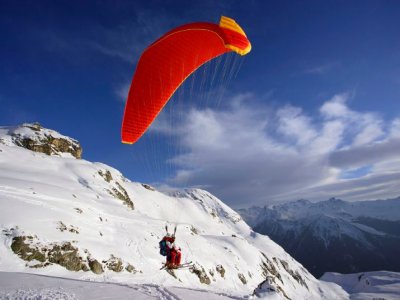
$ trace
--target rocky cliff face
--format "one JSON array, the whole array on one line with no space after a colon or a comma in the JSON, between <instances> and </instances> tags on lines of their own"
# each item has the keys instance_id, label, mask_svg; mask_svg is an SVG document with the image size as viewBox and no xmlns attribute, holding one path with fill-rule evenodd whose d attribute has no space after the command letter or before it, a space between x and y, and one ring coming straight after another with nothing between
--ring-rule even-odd
<instances>
[{"instance_id":1,"label":"rocky cliff face","mask_svg":"<svg viewBox=\"0 0 400 300\"><path fill-rule=\"evenodd\" d=\"M55 131L43 128L39 123L26 123L19 126L13 127L0 127L0 143L2 143L11 146L13 145L21 147L37 152L44 153L48 155L61 156L65 156L65 154L69 154L78 159L81 159L82 155L82 148L79 142L69 137L62 135Z\"/></svg>"}]
</instances>

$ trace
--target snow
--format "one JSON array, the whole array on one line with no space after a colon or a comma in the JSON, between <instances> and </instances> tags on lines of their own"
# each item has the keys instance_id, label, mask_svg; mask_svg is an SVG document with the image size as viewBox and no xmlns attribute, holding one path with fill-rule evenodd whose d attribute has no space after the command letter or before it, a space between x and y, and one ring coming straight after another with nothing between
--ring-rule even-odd
<instances>
[{"instance_id":1,"label":"snow","mask_svg":"<svg viewBox=\"0 0 400 300\"><path fill-rule=\"evenodd\" d=\"M382 236L386 235L386 233L379 231L366 225L357 223L354 222L353 225L354 225L363 231L369 233L376 235L380 235Z\"/></svg>"},{"instance_id":2,"label":"snow","mask_svg":"<svg viewBox=\"0 0 400 300\"><path fill-rule=\"evenodd\" d=\"M69 149L72 150L75 148L79 148L80 146L78 141L67 136L61 134L53 130L44 128L38 123L25 123L21 125L12 127L10 126L4 127L6 126L0 127L0 143L12 147L19 147L23 140L29 140L36 145L42 145L47 142L49 138L54 139L61 139L65 141L69 144ZM63 157L71 158L73 157L72 153L59 151L53 147L52 155Z\"/></svg>"},{"instance_id":3,"label":"snow","mask_svg":"<svg viewBox=\"0 0 400 300\"><path fill-rule=\"evenodd\" d=\"M326 273L320 278L322 280L339 284L350 294L350 299L359 300L364 299L362 300L375 299L396 300L400 299L400 273L384 271L377 271L375 272L367 272L351 274Z\"/></svg>"},{"instance_id":4,"label":"snow","mask_svg":"<svg viewBox=\"0 0 400 300\"><path fill-rule=\"evenodd\" d=\"M232 299L232 298L222 294L213 293L208 291L196 290L174 287L162 287L152 284L145 284L141 285L101 282L86 281L33 274L9 272L0 272L0 299L37 299L46 300L61 299L66 300L89 299L136 299L140 300L155 299L175 300L176 299L204 299L217 300Z\"/></svg>"},{"instance_id":5,"label":"snow","mask_svg":"<svg viewBox=\"0 0 400 300\"><path fill-rule=\"evenodd\" d=\"M374 218L386 220L400 220L400 197L395 199L389 199L385 201L376 200L374 201L366 201L348 202L334 198L324 201L313 203L306 200L300 200L279 205L274 205L273 207L280 215L283 219L285 216L289 219L305 217L315 215L320 215L322 214L334 217L351 217L356 218L362 216L368 216ZM254 214L258 211L254 210Z\"/></svg>"},{"instance_id":6,"label":"snow","mask_svg":"<svg viewBox=\"0 0 400 300\"><path fill-rule=\"evenodd\" d=\"M8 126L4 126L0 127L0 136L2 141L7 142L7 146L14 146L13 141L16 135L22 138L29 138L38 142L45 137L50 136L54 138L61 139L65 139L73 143L77 143L77 141L71 138L61 134L56 131L49 129L43 128L38 125L27 123L18 126L12 127ZM37 127L35 126L39 126L40 130L33 130L32 128Z\"/></svg>"},{"instance_id":7,"label":"snow","mask_svg":"<svg viewBox=\"0 0 400 300\"><path fill-rule=\"evenodd\" d=\"M155 298L167 299L188 298L250 297L257 286L265 280L266 272L262 265L267 265L276 272L275 284L291 299L347 299L347 293L336 284L319 281L314 277L279 246L266 236L255 233L237 214L219 199L204 190L192 189L166 194L148 189L141 184L124 178L120 172L105 164L67 157L49 156L2 142L0 146L0 269L1 273L0 292L13 298L28 298L32 295L45 298L84 299L90 282L99 294L90 294L90 298L106 297L108 291L140 299ZM11 251L10 246L16 236L31 236L30 243L39 247L52 246L66 242L77 248L83 263L92 258L102 262L113 256L121 259L124 268L128 263L135 267L136 272L130 273L123 269L120 273L107 269L103 263L104 273L98 275L91 272L71 271L55 263L45 267L32 268L38 261L26 262ZM188 269L175 271L176 279L165 271L159 270L166 258L159 255L158 243L165 233L164 227L167 221L171 227L177 225L177 244L182 247L183 261L192 261L210 280L210 284L201 283L197 275ZM114 195L116 190L123 194L125 190L134 205L133 211ZM2 128L0 132L0 139L6 142L9 132ZM284 299L282 292L277 291L267 296ZM216 269L220 264L226 270L223 277ZM240 277L245 278L246 283L241 282ZM112 178L107 180L107 171ZM62 223L66 229L61 231ZM303 283L298 280L296 276L300 277Z\"/></svg>"},{"instance_id":8,"label":"snow","mask_svg":"<svg viewBox=\"0 0 400 300\"><path fill-rule=\"evenodd\" d=\"M396 221L400 220L400 198L396 199L390 199L383 201L370 201L348 202L338 199L332 198L328 200L315 203L305 200L300 200L283 204L260 208L255 207L246 209L239 210L244 218L250 225L254 227L261 224L266 220L279 220L281 225L286 229L294 232L298 231L300 227L309 224L313 224L313 233L315 237L324 241L325 245L329 244L330 240L345 235L361 242L365 245L369 247L369 243L365 240L365 233L380 236L386 236L387 234L372 227L359 222L363 222L359 218L375 219L389 221Z\"/></svg>"}]
</instances>

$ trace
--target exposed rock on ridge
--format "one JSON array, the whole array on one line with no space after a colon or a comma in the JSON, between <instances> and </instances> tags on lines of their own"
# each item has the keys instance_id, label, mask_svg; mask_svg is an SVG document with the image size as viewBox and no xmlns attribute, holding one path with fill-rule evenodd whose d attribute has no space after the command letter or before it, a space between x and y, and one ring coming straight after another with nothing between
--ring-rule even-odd
<instances>
[{"instance_id":1,"label":"exposed rock on ridge","mask_svg":"<svg viewBox=\"0 0 400 300\"><path fill-rule=\"evenodd\" d=\"M25 123L16 127L0 127L0 143L11 145L13 144L33 151L56 156L62 156L66 154L70 154L77 159L81 159L82 155L82 147L78 141L69 137L62 135L55 131L43 128L39 123Z\"/></svg>"}]
</instances>

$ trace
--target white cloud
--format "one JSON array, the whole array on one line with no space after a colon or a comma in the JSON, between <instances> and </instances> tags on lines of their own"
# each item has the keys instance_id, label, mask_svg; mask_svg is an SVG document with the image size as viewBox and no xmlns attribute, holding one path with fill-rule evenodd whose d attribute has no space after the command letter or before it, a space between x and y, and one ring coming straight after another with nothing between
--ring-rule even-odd
<instances>
[{"instance_id":1,"label":"white cloud","mask_svg":"<svg viewBox=\"0 0 400 300\"><path fill-rule=\"evenodd\" d=\"M130 82L126 82L126 83L118 85L114 90L115 93L119 101L120 100L122 102L126 102L128 95L130 87Z\"/></svg>"},{"instance_id":2,"label":"white cloud","mask_svg":"<svg viewBox=\"0 0 400 300\"><path fill-rule=\"evenodd\" d=\"M312 127L310 118L307 117L302 114L302 110L299 108L291 106L286 106L277 111L277 115L279 119L279 124L278 131L284 135L290 137L294 138L297 144L302 145L309 143L312 139L316 137L317 133Z\"/></svg>"},{"instance_id":3,"label":"white cloud","mask_svg":"<svg viewBox=\"0 0 400 300\"><path fill-rule=\"evenodd\" d=\"M179 169L176 175L167 182L172 185L183 185L204 186L230 204L236 206L244 206L275 201L293 200L301 197L319 201L336 195L349 200L380 197L397 196L400 192L400 169L389 169L392 162L400 160L400 140L399 135L400 123L398 119L389 124L375 114L355 111L349 108L346 102L348 98L347 94L336 95L321 106L319 116L309 116L298 107L286 106L273 110L267 107L262 107L251 94L238 95L231 108L224 110L192 109L182 121L177 132L184 149L171 160ZM370 173L358 178L344 179L340 176L345 171L372 164Z\"/></svg>"},{"instance_id":4,"label":"white cloud","mask_svg":"<svg viewBox=\"0 0 400 300\"><path fill-rule=\"evenodd\" d=\"M341 123L346 130L346 134L348 134L353 141L353 146L367 145L370 143L375 141L384 135L383 125L383 121L379 115L375 113L366 112L361 113L350 109L347 104L349 98L349 94L340 94L335 96L329 101L325 102L320 109L320 112L323 117L328 120L334 120Z\"/></svg>"},{"instance_id":5,"label":"white cloud","mask_svg":"<svg viewBox=\"0 0 400 300\"><path fill-rule=\"evenodd\" d=\"M380 122L372 122L369 124L367 124L365 128L358 134L357 135L354 140L354 146L365 145L366 145L374 141L380 137L384 134L383 130L382 130Z\"/></svg>"},{"instance_id":6,"label":"white cloud","mask_svg":"<svg viewBox=\"0 0 400 300\"><path fill-rule=\"evenodd\" d=\"M304 73L307 74L313 74L320 75L328 73L330 71L339 65L339 63L337 62L331 62L323 64L315 66L314 66L305 70Z\"/></svg>"},{"instance_id":7,"label":"white cloud","mask_svg":"<svg viewBox=\"0 0 400 300\"><path fill-rule=\"evenodd\" d=\"M394 120L393 121L391 125L390 132L390 136L393 137L399 137L400 139L400 118L398 118Z\"/></svg>"},{"instance_id":8,"label":"white cloud","mask_svg":"<svg viewBox=\"0 0 400 300\"><path fill-rule=\"evenodd\" d=\"M338 120L330 120L323 123L318 135L315 138L309 146L309 151L314 154L325 155L335 150L342 141L343 139L343 135L345 128L345 124Z\"/></svg>"},{"instance_id":9,"label":"white cloud","mask_svg":"<svg viewBox=\"0 0 400 300\"><path fill-rule=\"evenodd\" d=\"M326 102L321 106L320 111L322 115L323 116L327 118L348 118L352 116L352 114L348 107L347 107L346 103L349 97L350 96L347 93L343 94L339 94L334 96L331 100Z\"/></svg>"},{"instance_id":10,"label":"white cloud","mask_svg":"<svg viewBox=\"0 0 400 300\"><path fill-rule=\"evenodd\" d=\"M332 153L331 158L331 165L341 168L350 168L360 167L364 165L372 164L387 160L395 159L400 158L400 138L398 137L396 138L389 138L379 142L373 143L367 144L369 145L356 146L345 149Z\"/></svg>"}]
</instances>

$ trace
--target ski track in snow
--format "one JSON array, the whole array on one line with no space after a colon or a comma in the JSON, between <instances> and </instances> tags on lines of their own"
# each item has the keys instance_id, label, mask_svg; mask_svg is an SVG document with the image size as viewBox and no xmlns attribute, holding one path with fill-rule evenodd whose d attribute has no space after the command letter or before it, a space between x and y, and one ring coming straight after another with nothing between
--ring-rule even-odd
<instances>
[{"instance_id":1,"label":"ski track in snow","mask_svg":"<svg viewBox=\"0 0 400 300\"><path fill-rule=\"evenodd\" d=\"M181 300L181 298L180 298L173 293L169 291L164 287L156 286L153 287L160 293L161 299L170 300Z\"/></svg>"},{"instance_id":2,"label":"ski track in snow","mask_svg":"<svg viewBox=\"0 0 400 300\"><path fill-rule=\"evenodd\" d=\"M63 300L77 300L76 296L72 293L65 292L62 288L58 289L52 288L45 289L38 289L18 290L4 294L0 294L0 299L9 300L47 300L52 300L56 299Z\"/></svg>"},{"instance_id":3,"label":"ski track in snow","mask_svg":"<svg viewBox=\"0 0 400 300\"><path fill-rule=\"evenodd\" d=\"M78 280L69 278L53 277L45 275L9 272L0 272L0 299L5 300L49 300L58 299L62 300L109 299L155 299L166 300L203 299L244 299L242 298L234 297L221 293L214 293L209 291L178 287L167 287L154 284L132 285L124 283L99 282ZM22 288L20 282L23 282Z\"/></svg>"}]
</instances>

